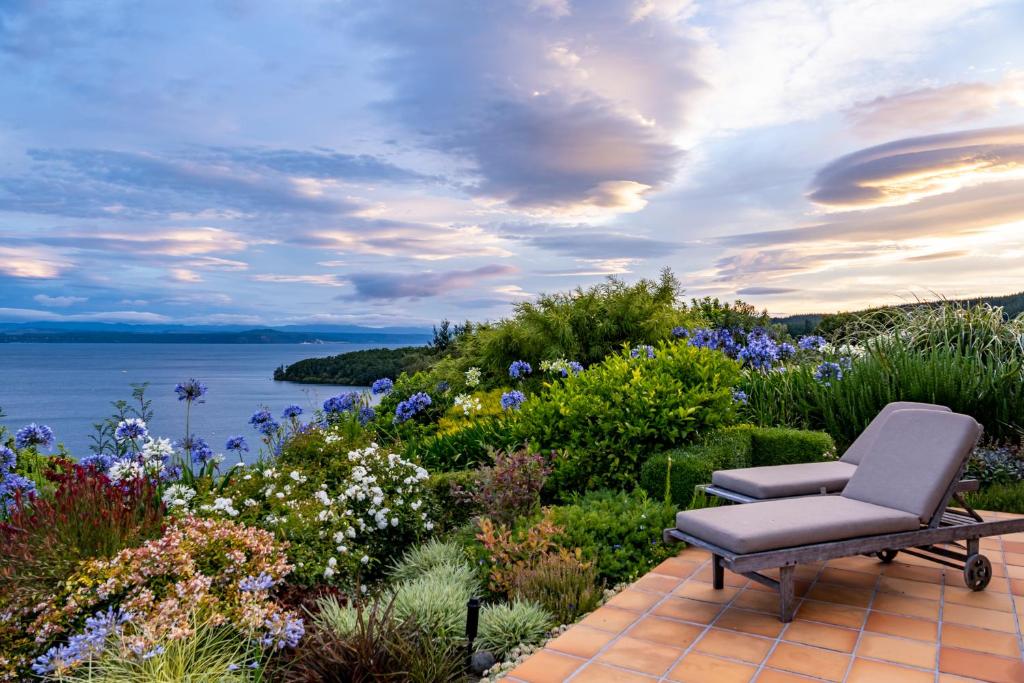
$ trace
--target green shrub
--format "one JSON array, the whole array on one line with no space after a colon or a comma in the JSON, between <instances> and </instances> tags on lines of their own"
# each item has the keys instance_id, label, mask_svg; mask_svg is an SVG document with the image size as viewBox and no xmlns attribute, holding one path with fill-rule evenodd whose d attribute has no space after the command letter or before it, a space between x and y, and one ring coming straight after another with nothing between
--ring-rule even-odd
<instances>
[{"instance_id":1,"label":"green shrub","mask_svg":"<svg viewBox=\"0 0 1024 683\"><path fill-rule=\"evenodd\" d=\"M735 413L731 389L740 379L739 365L720 352L693 347L679 341L660 344L650 359L644 351L635 359L627 348L577 375L549 385L545 391L528 399L521 408L521 430L538 449L561 449L568 454L558 461L552 477L556 490L577 491L606 486L634 486L643 459L653 452L687 442L697 434L731 422Z\"/></svg>"},{"instance_id":2,"label":"green shrub","mask_svg":"<svg viewBox=\"0 0 1024 683\"><path fill-rule=\"evenodd\" d=\"M486 605L481 609L478 634L475 644L478 649L491 652L500 662L514 648L519 645L536 645L542 642L553 625L553 617L539 605L524 601L515 600L511 603L505 604Z\"/></svg>"},{"instance_id":3,"label":"green shrub","mask_svg":"<svg viewBox=\"0 0 1024 683\"><path fill-rule=\"evenodd\" d=\"M398 560L391 567L390 576L393 581L400 582L415 580L439 567L445 567L452 568L467 564L467 556L462 546L453 541L442 541L437 538L415 546L410 549Z\"/></svg>"},{"instance_id":4,"label":"green shrub","mask_svg":"<svg viewBox=\"0 0 1024 683\"><path fill-rule=\"evenodd\" d=\"M1011 484L994 484L977 492L969 493L966 499L969 504L977 510L994 511L1018 514L1024 514L1024 481Z\"/></svg>"},{"instance_id":5,"label":"green shrub","mask_svg":"<svg viewBox=\"0 0 1024 683\"><path fill-rule=\"evenodd\" d=\"M745 424L716 431L704 436L699 443L679 449L660 453L648 459L643 465L639 484L654 499L665 500L667 478L671 503L678 508L686 508L693 497L696 486L709 483L713 472L719 469L732 469L751 466L754 428ZM669 459L671 459L671 470L669 474Z\"/></svg>"},{"instance_id":6,"label":"green shrub","mask_svg":"<svg viewBox=\"0 0 1024 683\"><path fill-rule=\"evenodd\" d=\"M407 456L417 460L430 471L449 471L472 468L489 463L493 458L494 451L503 450L510 450L522 444L522 439L507 417L500 418L481 418L453 431L435 434L428 434L408 441L406 451Z\"/></svg>"},{"instance_id":7,"label":"green shrub","mask_svg":"<svg viewBox=\"0 0 1024 683\"><path fill-rule=\"evenodd\" d=\"M466 606L469 598L478 592L475 573L466 563L455 567L443 565L414 580L401 583L393 591L394 617L413 630L418 637L443 642L460 639L465 632Z\"/></svg>"},{"instance_id":8,"label":"green shrub","mask_svg":"<svg viewBox=\"0 0 1024 683\"><path fill-rule=\"evenodd\" d=\"M790 428L759 428L751 431L752 443L751 466L766 466L825 461L835 459L835 445L830 435L824 432L802 430Z\"/></svg>"},{"instance_id":9,"label":"green shrub","mask_svg":"<svg viewBox=\"0 0 1024 683\"><path fill-rule=\"evenodd\" d=\"M661 533L664 528L672 526L676 510L655 499L648 498L641 489L630 494L605 490L588 493L579 497L570 505L551 508L551 519L561 529L553 538L563 548L579 548L585 561L593 562L599 578L613 584L634 579L676 551L661 542Z\"/></svg>"},{"instance_id":10,"label":"green shrub","mask_svg":"<svg viewBox=\"0 0 1024 683\"><path fill-rule=\"evenodd\" d=\"M591 564L583 566L575 558L556 555L548 555L541 558L536 565L523 569L513 579L513 596L518 599L533 602L541 606L554 616L558 624L571 624L582 615L596 609L603 594L598 584L596 568Z\"/></svg>"},{"instance_id":11,"label":"green shrub","mask_svg":"<svg viewBox=\"0 0 1024 683\"><path fill-rule=\"evenodd\" d=\"M446 531L464 526L478 510L478 506L464 496L456 495L456 491L470 489L476 484L478 473L474 470L460 470L451 472L443 472L432 474L425 483L433 508L433 516L441 530Z\"/></svg>"}]
</instances>

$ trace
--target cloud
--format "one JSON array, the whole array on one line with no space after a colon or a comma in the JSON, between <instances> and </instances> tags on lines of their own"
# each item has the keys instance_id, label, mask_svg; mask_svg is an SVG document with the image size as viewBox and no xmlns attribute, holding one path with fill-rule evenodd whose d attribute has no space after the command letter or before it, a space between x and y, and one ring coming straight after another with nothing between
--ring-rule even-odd
<instances>
[{"instance_id":1,"label":"cloud","mask_svg":"<svg viewBox=\"0 0 1024 683\"><path fill-rule=\"evenodd\" d=\"M809 196L812 201L833 209L853 209L899 205L918 201L923 198L957 191L963 188L1010 179L1024 178L1024 126L964 131L898 140L843 156L823 168L816 174Z\"/></svg>"},{"instance_id":2,"label":"cloud","mask_svg":"<svg viewBox=\"0 0 1024 683\"><path fill-rule=\"evenodd\" d=\"M52 249L43 246L33 245L25 245L14 247L0 245L0 273L17 278L42 279L53 279L58 277L73 266L72 262L63 255Z\"/></svg>"},{"instance_id":3,"label":"cloud","mask_svg":"<svg viewBox=\"0 0 1024 683\"><path fill-rule=\"evenodd\" d=\"M749 287L745 287L735 291L739 295L754 296L759 295L770 295L790 293L798 290L794 288L780 287L770 287L753 286Z\"/></svg>"},{"instance_id":4,"label":"cloud","mask_svg":"<svg viewBox=\"0 0 1024 683\"><path fill-rule=\"evenodd\" d=\"M408 223L383 219L350 219L343 222L344 227L324 228L314 228L292 237L290 241L298 245L330 250L339 254L358 254L390 257L399 256L428 261L477 256L506 257L514 255L504 245L502 240L477 226L450 226L421 223Z\"/></svg>"},{"instance_id":5,"label":"cloud","mask_svg":"<svg viewBox=\"0 0 1024 683\"><path fill-rule=\"evenodd\" d=\"M250 238L239 232L212 227L176 228L156 228L125 230L98 228L93 230L71 229L54 230L34 238L35 242L62 247L95 251L125 253L141 255L180 257L194 257L191 262L200 267L234 269L244 269L246 263L208 256L213 253L241 252L253 245L273 243L272 240Z\"/></svg>"},{"instance_id":6,"label":"cloud","mask_svg":"<svg viewBox=\"0 0 1024 683\"><path fill-rule=\"evenodd\" d=\"M176 282L185 283L192 283L201 282L202 278L199 274L192 270L184 268L171 268L168 272L171 280Z\"/></svg>"},{"instance_id":7,"label":"cloud","mask_svg":"<svg viewBox=\"0 0 1024 683\"><path fill-rule=\"evenodd\" d=\"M345 286L346 280L341 276L330 274L275 274L265 273L253 275L251 279L261 282L282 283L292 284L296 283L309 284L337 287Z\"/></svg>"},{"instance_id":8,"label":"cloud","mask_svg":"<svg viewBox=\"0 0 1024 683\"><path fill-rule=\"evenodd\" d=\"M518 273L515 267L492 264L469 270L456 270L440 272L403 273L395 272L363 272L347 276L357 292L353 298L384 299L418 299L438 296L458 289L480 288L482 280Z\"/></svg>"},{"instance_id":9,"label":"cloud","mask_svg":"<svg viewBox=\"0 0 1024 683\"><path fill-rule=\"evenodd\" d=\"M913 256L905 258L904 261L909 262L921 262L942 260L957 259L966 256L970 253L968 250L954 250L952 251L947 251L931 253Z\"/></svg>"},{"instance_id":10,"label":"cloud","mask_svg":"<svg viewBox=\"0 0 1024 683\"><path fill-rule=\"evenodd\" d=\"M197 155L200 159L218 164L228 164L250 168L262 167L292 177L326 179L355 182L378 182L399 183L435 181L439 178L421 174L398 166L369 154L348 154L329 149L300 150L251 147L215 147L206 152Z\"/></svg>"},{"instance_id":11,"label":"cloud","mask_svg":"<svg viewBox=\"0 0 1024 683\"><path fill-rule=\"evenodd\" d=\"M88 301L87 297L65 296L59 296L53 297L43 294L33 296L33 300L42 305L49 307L63 308Z\"/></svg>"},{"instance_id":12,"label":"cloud","mask_svg":"<svg viewBox=\"0 0 1024 683\"><path fill-rule=\"evenodd\" d=\"M171 322L170 317L160 314L142 311L102 311L73 314L59 314L52 311L29 309L0 307L0 320L7 321L62 321L95 322L157 323Z\"/></svg>"},{"instance_id":13,"label":"cloud","mask_svg":"<svg viewBox=\"0 0 1024 683\"><path fill-rule=\"evenodd\" d=\"M846 115L855 128L864 133L874 134L907 129L933 129L944 124L960 124L984 118L993 114L1005 106L1024 106L1024 72L1012 71L996 82L982 82L954 83L948 85L910 90L857 103L846 111Z\"/></svg>"},{"instance_id":14,"label":"cloud","mask_svg":"<svg viewBox=\"0 0 1024 683\"><path fill-rule=\"evenodd\" d=\"M362 36L387 50L377 67L394 92L381 108L433 148L468 161L471 192L521 208L573 212L603 211L607 213L639 210L646 202L645 195L670 181L683 156L672 140L673 132L684 124L694 95L707 87L696 73L695 60L702 43L673 12L638 10L616 0L596 0L586 3L466 3L450 0L414 4L398 1L377 3L361 17ZM451 31L452 16L458 16L459 30Z\"/></svg>"},{"instance_id":15,"label":"cloud","mask_svg":"<svg viewBox=\"0 0 1024 683\"><path fill-rule=\"evenodd\" d=\"M682 249L683 245L677 242L655 239L644 236L603 230L586 225L563 226L539 224L509 224L501 227L500 232L503 236L555 254L583 259L608 259L664 257Z\"/></svg>"}]
</instances>

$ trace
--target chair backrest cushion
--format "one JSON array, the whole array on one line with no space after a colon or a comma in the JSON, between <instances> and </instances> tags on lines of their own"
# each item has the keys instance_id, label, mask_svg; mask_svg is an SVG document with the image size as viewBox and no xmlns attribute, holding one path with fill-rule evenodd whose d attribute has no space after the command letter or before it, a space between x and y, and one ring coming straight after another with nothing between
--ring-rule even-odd
<instances>
[{"instance_id":1,"label":"chair backrest cushion","mask_svg":"<svg viewBox=\"0 0 1024 683\"><path fill-rule=\"evenodd\" d=\"M865 456L842 493L845 497L915 514L923 523L927 523L936 511L954 478L958 476L965 459L969 456L981 434L981 427L972 417L952 412L914 409L894 411L880 428L870 453Z\"/></svg>"},{"instance_id":2,"label":"chair backrest cushion","mask_svg":"<svg viewBox=\"0 0 1024 683\"><path fill-rule=\"evenodd\" d=\"M912 409L930 410L950 412L950 408L935 404L901 401L888 403L869 424L844 453L840 460L848 464L859 465L864 456L869 453L881 427L891 414L897 410Z\"/></svg>"}]
</instances>

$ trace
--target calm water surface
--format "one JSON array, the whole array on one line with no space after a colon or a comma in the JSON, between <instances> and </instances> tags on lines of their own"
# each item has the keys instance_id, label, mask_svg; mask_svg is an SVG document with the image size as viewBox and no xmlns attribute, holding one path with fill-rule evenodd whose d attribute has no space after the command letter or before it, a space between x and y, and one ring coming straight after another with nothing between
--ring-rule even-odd
<instances>
[{"instance_id":1,"label":"calm water surface","mask_svg":"<svg viewBox=\"0 0 1024 683\"><path fill-rule=\"evenodd\" d=\"M229 435L244 434L252 447L258 443L257 435L247 423L249 416L262 405L270 407L276 416L289 404L299 404L308 413L334 394L352 387L275 382L272 378L274 368L305 358L335 355L344 352L382 346L377 344L328 343L321 345L283 344L150 344L28 343L0 345L0 406L4 414L0 422L12 430L32 421L50 425L58 439L77 457L89 453L91 425L112 413L110 401L130 398L132 383L150 382L146 395L152 399L155 416L150 425L150 434L178 439L184 432L184 403L179 403L173 389L177 383L194 376L210 388L204 404L192 407L191 431L207 439L219 453Z\"/></svg>"}]
</instances>

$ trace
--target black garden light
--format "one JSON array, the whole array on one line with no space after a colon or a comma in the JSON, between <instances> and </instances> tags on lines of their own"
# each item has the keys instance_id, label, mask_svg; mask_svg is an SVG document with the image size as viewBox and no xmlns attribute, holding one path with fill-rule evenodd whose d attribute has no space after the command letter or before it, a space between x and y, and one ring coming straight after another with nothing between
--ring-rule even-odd
<instances>
[{"instance_id":1,"label":"black garden light","mask_svg":"<svg viewBox=\"0 0 1024 683\"><path fill-rule=\"evenodd\" d=\"M472 657L474 649L473 645L478 633L480 605L480 600L476 597L471 597L467 604L467 609L466 632L468 657Z\"/></svg>"}]
</instances>

